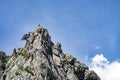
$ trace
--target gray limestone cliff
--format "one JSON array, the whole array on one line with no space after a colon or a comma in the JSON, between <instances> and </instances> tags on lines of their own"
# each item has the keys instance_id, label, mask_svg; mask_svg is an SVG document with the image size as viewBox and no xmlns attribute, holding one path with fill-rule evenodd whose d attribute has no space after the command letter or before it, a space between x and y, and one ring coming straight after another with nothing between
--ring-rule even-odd
<instances>
[{"instance_id":1,"label":"gray limestone cliff","mask_svg":"<svg viewBox=\"0 0 120 80\"><path fill-rule=\"evenodd\" d=\"M90 71L88 67L85 64L78 61L77 60L77 59L72 56L68 54L63 53L62 48L61 50L61 45L59 42L55 44L51 41L51 38L47 30L47 29L44 28L40 26L39 26L32 32L30 32L22 37L22 40L26 40L26 44L24 48L19 48L18 50L14 49L12 56L10 56L9 60L5 60L3 70L1 67L0 70L0 79L3 80L100 80L100 79L94 71ZM0 68L3 63L1 55L0 56ZM9 59L6 57L4 57L4 59Z\"/></svg>"}]
</instances>

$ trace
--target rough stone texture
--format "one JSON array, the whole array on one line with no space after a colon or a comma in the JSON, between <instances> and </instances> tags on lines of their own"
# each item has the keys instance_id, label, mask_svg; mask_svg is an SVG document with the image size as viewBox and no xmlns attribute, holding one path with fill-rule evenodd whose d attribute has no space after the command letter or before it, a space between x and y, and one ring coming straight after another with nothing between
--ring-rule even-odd
<instances>
[{"instance_id":1,"label":"rough stone texture","mask_svg":"<svg viewBox=\"0 0 120 80\"><path fill-rule=\"evenodd\" d=\"M22 40L26 40L26 44L24 48L19 48L17 52L15 48L11 57L7 63L6 62L5 69L0 76L1 78L1 80L100 80L100 79L94 71L90 71L88 67L84 64L78 61L77 60L77 59L68 54L64 54L61 48L61 44L59 42L55 44L51 41L51 38L47 30L39 25L35 30L34 32L30 32L22 37ZM1 62L1 57L0 60Z\"/></svg>"},{"instance_id":2,"label":"rough stone texture","mask_svg":"<svg viewBox=\"0 0 120 80\"><path fill-rule=\"evenodd\" d=\"M5 64L6 64L9 57L5 55L7 54L6 53L2 51L0 51L0 78L4 72L6 67L5 68Z\"/></svg>"}]
</instances>

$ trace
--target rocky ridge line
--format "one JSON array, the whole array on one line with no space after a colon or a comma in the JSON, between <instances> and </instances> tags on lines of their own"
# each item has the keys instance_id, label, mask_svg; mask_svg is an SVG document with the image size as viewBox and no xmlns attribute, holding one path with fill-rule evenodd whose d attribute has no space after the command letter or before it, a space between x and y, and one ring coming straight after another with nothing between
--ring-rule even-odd
<instances>
[{"instance_id":1,"label":"rocky ridge line","mask_svg":"<svg viewBox=\"0 0 120 80\"><path fill-rule=\"evenodd\" d=\"M88 67L85 64L78 61L77 60L77 59L72 56L68 54L63 53L62 48L61 50L61 45L59 42L55 44L51 41L51 38L47 30L48 29L46 29L39 25L35 30L35 31L29 33L24 35L22 38L22 40L26 40L26 44L24 48L19 48L18 51L15 49L12 55L6 63L5 65L5 69L3 70L2 71L2 75L0 75L1 80L100 80L100 79L94 71L90 71Z\"/></svg>"}]
</instances>

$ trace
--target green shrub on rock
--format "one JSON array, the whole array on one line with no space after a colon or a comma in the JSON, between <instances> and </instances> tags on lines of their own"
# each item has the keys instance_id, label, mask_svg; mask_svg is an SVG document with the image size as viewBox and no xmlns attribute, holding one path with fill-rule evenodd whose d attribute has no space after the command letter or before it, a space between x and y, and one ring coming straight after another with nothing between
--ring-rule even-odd
<instances>
[{"instance_id":1,"label":"green shrub on rock","mask_svg":"<svg viewBox=\"0 0 120 80\"><path fill-rule=\"evenodd\" d=\"M16 75L14 76L20 75L20 72L18 70L14 73Z\"/></svg>"}]
</instances>

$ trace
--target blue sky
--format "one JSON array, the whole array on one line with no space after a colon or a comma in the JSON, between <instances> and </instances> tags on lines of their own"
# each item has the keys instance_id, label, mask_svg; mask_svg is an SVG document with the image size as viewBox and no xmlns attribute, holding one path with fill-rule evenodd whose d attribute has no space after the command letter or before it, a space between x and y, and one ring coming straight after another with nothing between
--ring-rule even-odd
<instances>
[{"instance_id":1,"label":"blue sky","mask_svg":"<svg viewBox=\"0 0 120 80\"><path fill-rule=\"evenodd\" d=\"M61 42L62 46L64 52L67 53L71 54L76 57L81 61L85 61L86 58L90 57L90 58L97 54L102 54L108 59L111 61L118 59L120 59L120 31L119 33L120 27L120 0L0 0L0 50L4 50L7 54L11 54L13 50L13 48L23 47L25 44L25 42L21 40L22 35L30 31L33 31L38 24L40 24L47 28L49 32L52 37L53 42Z\"/></svg>"}]
</instances>

